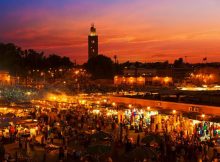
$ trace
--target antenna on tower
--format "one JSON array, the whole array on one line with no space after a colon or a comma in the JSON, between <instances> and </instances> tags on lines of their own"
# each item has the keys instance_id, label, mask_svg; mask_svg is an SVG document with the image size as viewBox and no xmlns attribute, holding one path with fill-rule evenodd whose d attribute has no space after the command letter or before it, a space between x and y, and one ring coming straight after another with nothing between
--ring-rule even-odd
<instances>
[{"instance_id":1,"label":"antenna on tower","mask_svg":"<svg viewBox=\"0 0 220 162\"><path fill-rule=\"evenodd\" d=\"M114 55L115 65L117 62L117 55Z\"/></svg>"},{"instance_id":2,"label":"antenna on tower","mask_svg":"<svg viewBox=\"0 0 220 162\"><path fill-rule=\"evenodd\" d=\"M187 63L187 57L189 56L185 56L185 63Z\"/></svg>"}]
</instances>

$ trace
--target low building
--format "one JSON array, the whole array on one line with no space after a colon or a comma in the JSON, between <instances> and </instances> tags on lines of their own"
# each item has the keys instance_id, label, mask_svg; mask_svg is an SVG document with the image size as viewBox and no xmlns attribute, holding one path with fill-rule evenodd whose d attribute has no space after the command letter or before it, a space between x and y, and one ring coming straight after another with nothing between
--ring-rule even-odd
<instances>
[{"instance_id":1,"label":"low building","mask_svg":"<svg viewBox=\"0 0 220 162\"><path fill-rule=\"evenodd\" d=\"M120 76L115 76L114 79L114 84L117 85L133 85L144 86L146 82L145 81L145 77L139 76L141 77L136 77L128 76L130 77Z\"/></svg>"},{"instance_id":2,"label":"low building","mask_svg":"<svg viewBox=\"0 0 220 162\"><path fill-rule=\"evenodd\" d=\"M187 83L192 83L190 84L198 86L205 85L219 85L220 83L220 75L219 68L209 67L203 67L205 68L200 68L194 69L196 70L192 73L190 75L187 79Z\"/></svg>"},{"instance_id":3,"label":"low building","mask_svg":"<svg viewBox=\"0 0 220 162\"><path fill-rule=\"evenodd\" d=\"M140 76L136 77L132 76L115 76L114 79L114 85L118 86L120 85L137 86L153 85L162 86L168 86L173 85L173 78L171 77L160 77L156 76L154 77Z\"/></svg>"},{"instance_id":4,"label":"low building","mask_svg":"<svg viewBox=\"0 0 220 162\"><path fill-rule=\"evenodd\" d=\"M183 81L193 70L192 68L158 68L139 68L131 67L129 68L125 68L123 71L123 75L126 76L137 76L154 77L159 76L164 78L167 77L172 77L172 81L175 83L178 83Z\"/></svg>"},{"instance_id":5,"label":"low building","mask_svg":"<svg viewBox=\"0 0 220 162\"><path fill-rule=\"evenodd\" d=\"M157 75L157 69L153 69L139 68L126 68L123 70L123 74L126 75L136 76L134 75L139 76L143 76L141 75L148 76L153 76Z\"/></svg>"},{"instance_id":6,"label":"low building","mask_svg":"<svg viewBox=\"0 0 220 162\"><path fill-rule=\"evenodd\" d=\"M10 85L14 84L14 78L10 76L9 72L5 71L0 71L0 85L4 85L2 86L6 85Z\"/></svg>"},{"instance_id":7,"label":"low building","mask_svg":"<svg viewBox=\"0 0 220 162\"><path fill-rule=\"evenodd\" d=\"M169 86L173 84L173 78L171 77L165 76L167 77L160 77L156 76L151 78L152 82L152 85L156 85Z\"/></svg>"}]
</instances>

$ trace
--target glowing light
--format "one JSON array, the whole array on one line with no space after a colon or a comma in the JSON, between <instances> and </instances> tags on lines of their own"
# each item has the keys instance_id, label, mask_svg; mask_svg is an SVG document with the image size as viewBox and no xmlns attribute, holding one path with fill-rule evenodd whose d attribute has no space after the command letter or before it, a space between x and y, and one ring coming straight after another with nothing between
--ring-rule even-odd
<instances>
[{"instance_id":1,"label":"glowing light","mask_svg":"<svg viewBox=\"0 0 220 162\"><path fill-rule=\"evenodd\" d=\"M167 83L171 80L170 79L169 77L165 77L164 80L165 83Z\"/></svg>"},{"instance_id":2,"label":"glowing light","mask_svg":"<svg viewBox=\"0 0 220 162\"><path fill-rule=\"evenodd\" d=\"M26 95L30 96L31 94L31 92L26 92Z\"/></svg>"},{"instance_id":3,"label":"glowing light","mask_svg":"<svg viewBox=\"0 0 220 162\"><path fill-rule=\"evenodd\" d=\"M83 105L86 103L86 100L79 100L79 103Z\"/></svg>"},{"instance_id":4,"label":"glowing light","mask_svg":"<svg viewBox=\"0 0 220 162\"><path fill-rule=\"evenodd\" d=\"M80 73L79 72L78 70L76 71L75 72L76 75Z\"/></svg>"},{"instance_id":5,"label":"glowing light","mask_svg":"<svg viewBox=\"0 0 220 162\"><path fill-rule=\"evenodd\" d=\"M99 114L100 112L100 110L93 110L94 115L95 114Z\"/></svg>"},{"instance_id":6,"label":"glowing light","mask_svg":"<svg viewBox=\"0 0 220 162\"><path fill-rule=\"evenodd\" d=\"M220 90L220 86L219 85L211 86L206 85L202 85L202 87L190 87L192 86L184 87L178 87L178 89L186 91L188 90L189 91L207 91Z\"/></svg>"},{"instance_id":7,"label":"glowing light","mask_svg":"<svg viewBox=\"0 0 220 162\"><path fill-rule=\"evenodd\" d=\"M113 101L112 106L114 106L115 108L116 105L115 101L114 103Z\"/></svg>"},{"instance_id":8,"label":"glowing light","mask_svg":"<svg viewBox=\"0 0 220 162\"><path fill-rule=\"evenodd\" d=\"M118 113L118 112L114 110L110 110L108 111L107 111L106 115L108 116L113 115L117 115Z\"/></svg>"},{"instance_id":9,"label":"glowing light","mask_svg":"<svg viewBox=\"0 0 220 162\"><path fill-rule=\"evenodd\" d=\"M134 82L134 77L129 77L129 81L128 79L129 84L133 84Z\"/></svg>"},{"instance_id":10,"label":"glowing light","mask_svg":"<svg viewBox=\"0 0 220 162\"><path fill-rule=\"evenodd\" d=\"M102 101L106 103L108 101L105 99Z\"/></svg>"}]
</instances>

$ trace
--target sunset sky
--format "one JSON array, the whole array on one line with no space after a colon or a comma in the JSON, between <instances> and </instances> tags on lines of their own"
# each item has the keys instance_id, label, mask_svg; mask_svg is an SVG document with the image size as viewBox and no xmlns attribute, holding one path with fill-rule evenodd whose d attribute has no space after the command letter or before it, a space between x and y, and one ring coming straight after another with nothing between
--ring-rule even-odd
<instances>
[{"instance_id":1,"label":"sunset sky","mask_svg":"<svg viewBox=\"0 0 220 162\"><path fill-rule=\"evenodd\" d=\"M104 54L113 58L113 55L118 55L119 62L130 61L136 61L149 62L169 60L171 62L177 58L187 56L187 62L202 62L202 58L207 57L209 62L214 61L220 61L220 0L0 0L0 42L12 42L24 49L28 48L43 51L47 54L52 53L68 56L73 60L77 60L77 63L84 63L87 59L87 39L91 23L95 23L99 37L99 53Z\"/></svg>"}]
</instances>

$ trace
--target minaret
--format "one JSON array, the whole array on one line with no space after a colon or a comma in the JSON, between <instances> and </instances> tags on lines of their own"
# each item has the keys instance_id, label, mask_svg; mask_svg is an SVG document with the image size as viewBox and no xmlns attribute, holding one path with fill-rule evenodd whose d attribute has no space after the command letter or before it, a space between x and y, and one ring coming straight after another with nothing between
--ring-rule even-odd
<instances>
[{"instance_id":1,"label":"minaret","mask_svg":"<svg viewBox=\"0 0 220 162\"><path fill-rule=\"evenodd\" d=\"M98 36L96 32L96 27L95 29L94 24L92 24L90 30L90 34L88 36L88 60L91 58L96 57L98 54Z\"/></svg>"}]
</instances>

